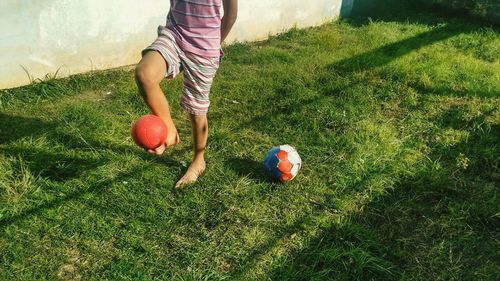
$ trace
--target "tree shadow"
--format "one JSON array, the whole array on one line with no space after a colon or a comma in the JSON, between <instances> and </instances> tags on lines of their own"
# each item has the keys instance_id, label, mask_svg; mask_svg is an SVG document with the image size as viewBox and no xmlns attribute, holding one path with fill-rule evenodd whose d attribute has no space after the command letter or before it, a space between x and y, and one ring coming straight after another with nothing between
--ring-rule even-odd
<instances>
[{"instance_id":1,"label":"tree shadow","mask_svg":"<svg viewBox=\"0 0 500 281\"><path fill-rule=\"evenodd\" d=\"M28 169L33 175L41 177L49 182L62 183L80 177L84 174L116 160L113 155L128 153L135 154L145 161L154 161L182 170L182 164L169 157L159 157L151 155L132 145L117 145L105 144L91 137L87 137L84 141L68 133L61 132L58 128L59 124L55 122L47 122L38 118L10 115L0 112L0 152L8 157L21 159ZM70 201L81 199L87 193L103 193L115 180L107 180L95 184L87 188L83 188L65 195L61 197L22 211L16 215L0 218L0 224L2 228L33 215L37 215L45 210L55 208ZM145 167L140 166L125 172L118 173L114 178L128 177L144 172ZM32 144L32 140L42 139L44 149ZM29 143L24 143L24 139Z\"/></svg>"},{"instance_id":2,"label":"tree shadow","mask_svg":"<svg viewBox=\"0 0 500 281\"><path fill-rule=\"evenodd\" d=\"M344 89L352 88L358 84L362 84L364 81L350 81L348 85L344 85L340 86L332 82L338 77L342 77L351 76L354 72L361 71L366 71L382 67L399 58L424 47L446 40L459 34L473 32L477 28L474 26L458 27L451 25L443 25L410 38L386 45L364 53L348 58L326 66L322 70L317 73L321 73L310 87L318 88L321 95L303 99L294 99L285 107L276 109L271 116L274 118L284 117L289 116L292 111L297 111L303 108L312 107L316 104L320 104L327 99L338 98L342 97ZM257 130L261 130L269 125L270 114L265 112L239 124L240 127L251 127ZM276 100L283 99L283 92L286 92L287 83L277 83L277 85L282 85L283 89L277 87L274 91ZM481 95L490 96L492 93L482 92L477 92L474 94ZM342 128L341 124L336 124L337 129ZM440 92L444 93L447 91L443 90Z\"/></svg>"},{"instance_id":3,"label":"tree shadow","mask_svg":"<svg viewBox=\"0 0 500 281\"><path fill-rule=\"evenodd\" d=\"M500 124L494 124L483 130L475 129L477 125L493 115L493 111L487 111L471 120L463 120L461 111L454 106L440 114L435 122L440 127L436 130L442 131L448 128L465 129L472 133L469 139L453 145L430 144L429 161L416 175L401 178L396 186L387 193L380 195L363 207L363 211L349 216L349 221L340 225L336 224L324 229L301 250L287 258L287 262L268 273L268 280L398 280L410 278L433 280L439 279L488 280L498 280L498 269L496 261L500 229L500 220L497 213L500 156ZM459 159L468 159L463 166ZM440 168L436 168L437 161Z\"/></svg>"},{"instance_id":4,"label":"tree shadow","mask_svg":"<svg viewBox=\"0 0 500 281\"><path fill-rule=\"evenodd\" d=\"M8 115L4 113L0 113L0 138L1 152L10 157L20 157L25 160L30 170L35 174L40 175L54 181L65 181L80 176L82 172L94 169L99 166L111 161L107 156L99 153L105 151L109 151L121 154L126 153L133 153L145 160L151 160L158 157L146 153L132 145L128 145L106 144L93 138L88 136L83 140L69 133L58 130L59 124L56 122L48 122L38 118L13 115ZM45 136L47 141L46 145L58 148L47 150L35 147L30 144L16 143L20 140L24 139L31 141ZM162 157L158 160L167 165L179 165L181 164L167 157Z\"/></svg>"},{"instance_id":5,"label":"tree shadow","mask_svg":"<svg viewBox=\"0 0 500 281\"><path fill-rule=\"evenodd\" d=\"M32 118L17 116L8 115L4 113L0 112L0 145L7 144L18 140L28 136L33 136L40 135L42 132L53 129L52 125L48 123L36 118Z\"/></svg>"},{"instance_id":6,"label":"tree shadow","mask_svg":"<svg viewBox=\"0 0 500 281\"><path fill-rule=\"evenodd\" d=\"M275 79L284 79L274 84L272 95L269 99L279 101L287 100L283 105L274 105L271 112L257 114L239 123L239 127L250 127L259 131L270 129L270 117L281 122L286 122L290 113L299 111L303 108L311 108L318 104L330 99L340 100L347 90L367 81L351 80L348 85L337 85L334 81L341 77L349 77L358 72L376 70L385 66L398 59L428 46L444 41L462 34L471 34L485 27L492 27L491 23L433 7L428 10L416 1L382 0L378 1L366 0L357 0L352 3L348 1L344 2L345 9L352 9L351 16L346 19L347 23L356 27L367 24L371 21L377 21L409 23L417 23L432 26L431 30L397 42L387 44L366 52L330 64L317 71L318 77L313 82L306 82L305 87L321 94L308 97L295 97L297 92L290 85L289 77L281 78L277 75ZM408 82L408 85L420 92L454 96L473 96L490 97L496 94L493 90L480 90L469 91L461 89L455 89L453 85L429 88L419 81ZM388 80L399 79L396 72L393 76L384 74ZM343 124L329 124L335 126L335 130L342 129Z\"/></svg>"},{"instance_id":7,"label":"tree shadow","mask_svg":"<svg viewBox=\"0 0 500 281\"><path fill-rule=\"evenodd\" d=\"M444 97L442 96L455 97L471 97L492 98L496 97L500 95L500 90L492 88L487 90L479 89L468 89L458 86L448 85L450 86L427 86L417 81L412 82L408 85L416 90L421 93L426 93L437 96Z\"/></svg>"},{"instance_id":8,"label":"tree shadow","mask_svg":"<svg viewBox=\"0 0 500 281\"><path fill-rule=\"evenodd\" d=\"M391 62L410 53L418 50L422 48L450 38L460 34L472 32L476 29L471 26L458 28L451 25L445 25L433 29L410 38L386 45L368 52L343 60L327 66L327 71L340 71L344 75L348 75L354 71L363 71L386 65Z\"/></svg>"},{"instance_id":9,"label":"tree shadow","mask_svg":"<svg viewBox=\"0 0 500 281\"><path fill-rule=\"evenodd\" d=\"M86 155L82 155L68 156L68 154L64 152L57 152L32 148L27 148L11 147L9 148L0 148L0 152L8 157L21 158L31 172L37 175L55 182L63 182L78 177L83 173L105 164L108 160L98 157Z\"/></svg>"},{"instance_id":10,"label":"tree shadow","mask_svg":"<svg viewBox=\"0 0 500 281\"><path fill-rule=\"evenodd\" d=\"M274 247L281 241L291 239L290 237L294 234L299 232L304 229L304 225L308 222L309 218L303 216L291 225L283 226L278 226L275 230L282 234L281 236L275 236L259 246L253 249L251 253L242 261L239 260L240 266L232 271L230 275L232 279L237 280L252 280L247 278L246 276L248 268L251 268L256 265L263 256L264 256ZM287 279L264 279L267 280L289 280Z\"/></svg>"},{"instance_id":11,"label":"tree shadow","mask_svg":"<svg viewBox=\"0 0 500 281\"><path fill-rule=\"evenodd\" d=\"M53 181L65 181L80 176L82 172L91 170L105 163L107 160L96 155L68 153L62 149L79 147L74 145L82 141L69 134L62 134L57 131L57 123L53 122L46 122L38 118L9 115L0 113L0 150L5 155L9 157L21 158L26 164L30 171L37 175L39 175ZM43 136L47 137L47 146L60 147L56 149L49 150L41 149L31 144L17 143L20 139L25 139L30 142ZM89 139L95 149L101 148L98 142Z\"/></svg>"},{"instance_id":12,"label":"tree shadow","mask_svg":"<svg viewBox=\"0 0 500 281\"><path fill-rule=\"evenodd\" d=\"M116 178L124 178L133 175L133 172L130 171L126 172L121 172L112 179L107 180L102 182L98 182L86 188L83 188L79 190L53 200L49 201L43 203L28 209L24 210L17 214L1 218L0 219L0 230L4 229L10 225L23 220L30 217L39 215L43 212L47 210L58 208L62 205L72 201L81 200L86 195L91 193L94 194L102 194L114 184ZM140 173L140 169L134 172L136 173Z\"/></svg>"},{"instance_id":13,"label":"tree shadow","mask_svg":"<svg viewBox=\"0 0 500 281\"><path fill-rule=\"evenodd\" d=\"M464 22L471 24L483 26L495 26L495 22L484 18L477 17L463 10L450 9L444 8L427 0L416 0L412 1L406 0L355 0L350 9L350 13L347 19L350 23L357 26L366 24L371 21L391 21L428 24L435 24L449 21Z\"/></svg>"},{"instance_id":14,"label":"tree shadow","mask_svg":"<svg viewBox=\"0 0 500 281\"><path fill-rule=\"evenodd\" d=\"M449 168L436 172L431 164L415 176L399 178L395 188L363 206L364 212L357 214L350 214L351 222L339 226L333 223L331 227L325 228L300 251L287 257L287 262L270 272L265 280L396 280L422 273L425 279L440 279L436 275L458 274L454 277L468 276L474 279L468 269L480 270L482 261L473 253L487 249L490 258L496 255L492 249L499 248L491 237L491 233L499 233L500 224L494 212L494 204L490 204L489 209L479 207L483 201L495 196L495 190L484 190L484 194L474 193L474 188L481 188L481 183L492 184L498 181L499 152L500 134L498 124L487 129L488 133L481 135L478 129L468 141L446 148L434 147L428 156L432 159L440 159ZM324 88L320 97L298 100L289 107L272 113L274 118L288 116L291 110L297 111L304 107L311 107L329 98L342 96L342 88L328 87L328 82L336 76L352 75L356 72L376 69L412 52L464 33L472 33L482 27L491 24L480 20L458 17L454 14L439 10L430 12L421 10L414 12L415 3L403 1L355 1L353 9L354 18L347 21L353 25L367 24L369 13L372 20L411 22L431 24L439 24L430 31L348 58L327 66L316 82ZM479 225L477 230L481 235L470 246L451 241L447 233L441 231L437 237L426 233L426 228L433 227L431 218L441 219L443 215L435 210L441 207L444 201L449 205L460 204L466 208L469 202L481 210L469 223ZM308 221L309 217L303 217L291 228L277 229L278 237L274 237L246 259L239 264L241 271L235 272L233 276L241 277L246 276L259 259L279 241L300 230L303 222ZM439 239L451 243L456 255L464 258L464 262L457 261L457 272L447 272L442 268L451 268L455 265L446 262L449 257L438 253L426 253L441 260L436 264L424 263L415 270L414 263L427 257L416 255L423 250L428 250L439 243ZM491 99L492 93L487 91L461 92L445 87L437 89L423 88L416 85L415 89L420 93L430 95L468 96L472 95ZM456 129L474 125L460 120L458 112L451 109L434 121L444 130L450 127ZM239 123L239 127L251 127L256 130L263 130L269 124L269 112L255 116L249 120ZM467 172L455 169L462 154L469 156ZM394 3L395 7L385 10L383 5L373 8L380 3ZM471 238L458 231L455 235L458 240ZM460 220L460 213L450 215L449 220ZM277 99L282 93L281 89L275 89ZM469 122L484 123L484 115L482 120L475 120ZM243 169L238 175L247 176ZM412 9L401 10L402 7L412 7ZM469 187L463 190L459 186ZM432 267L427 272L425 267ZM443 214L448 210L442 208Z\"/></svg>"}]
</instances>

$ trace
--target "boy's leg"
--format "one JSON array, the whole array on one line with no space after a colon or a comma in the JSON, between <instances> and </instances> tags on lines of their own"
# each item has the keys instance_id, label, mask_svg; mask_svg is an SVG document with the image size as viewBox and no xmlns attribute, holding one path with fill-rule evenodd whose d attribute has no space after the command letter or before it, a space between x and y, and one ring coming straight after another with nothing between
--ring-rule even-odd
<instances>
[{"instance_id":1,"label":"boy's leg","mask_svg":"<svg viewBox=\"0 0 500 281\"><path fill-rule=\"evenodd\" d=\"M167 68L167 64L164 58L157 51L148 51L137 66L135 70L135 76L140 92L152 113L160 117L165 123L168 129L167 139L165 144L154 150L149 150L150 153L154 153L160 155L164 152L167 147L175 145L179 143L180 139L170 113L168 102L159 84L164 79Z\"/></svg>"},{"instance_id":2,"label":"boy's leg","mask_svg":"<svg viewBox=\"0 0 500 281\"><path fill-rule=\"evenodd\" d=\"M181 56L184 61L184 81L183 94L181 98L181 105L190 115L193 133L193 146L194 152L193 161L182 178L177 182L176 187L180 188L188 184L195 182L205 169L205 161L204 156L208 135L208 124L207 115L210 104L209 96L211 87L216 73L219 66L219 57L208 58L189 53L182 53Z\"/></svg>"},{"instance_id":3,"label":"boy's leg","mask_svg":"<svg viewBox=\"0 0 500 281\"><path fill-rule=\"evenodd\" d=\"M183 177L177 182L176 187L181 188L188 184L195 182L198 178L204 171L206 166L204 156L208 135L208 120L206 115L198 115L190 114L193 131L193 145L194 153L193 160L191 164Z\"/></svg>"}]
</instances>

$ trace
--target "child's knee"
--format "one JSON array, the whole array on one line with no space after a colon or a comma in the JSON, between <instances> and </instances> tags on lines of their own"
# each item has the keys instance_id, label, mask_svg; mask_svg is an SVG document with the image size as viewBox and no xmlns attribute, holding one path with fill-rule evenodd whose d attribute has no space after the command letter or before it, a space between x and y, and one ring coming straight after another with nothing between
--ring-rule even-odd
<instances>
[{"instance_id":1,"label":"child's knee","mask_svg":"<svg viewBox=\"0 0 500 281\"><path fill-rule=\"evenodd\" d=\"M142 86L144 86L152 82L149 74L147 68L140 64L136 66L135 71L135 78L138 84L139 84Z\"/></svg>"},{"instance_id":2,"label":"child's knee","mask_svg":"<svg viewBox=\"0 0 500 281\"><path fill-rule=\"evenodd\" d=\"M156 78L158 75L154 69L146 65L140 64L138 64L135 69L135 78L139 86L145 88L157 85L161 82L161 79Z\"/></svg>"}]
</instances>

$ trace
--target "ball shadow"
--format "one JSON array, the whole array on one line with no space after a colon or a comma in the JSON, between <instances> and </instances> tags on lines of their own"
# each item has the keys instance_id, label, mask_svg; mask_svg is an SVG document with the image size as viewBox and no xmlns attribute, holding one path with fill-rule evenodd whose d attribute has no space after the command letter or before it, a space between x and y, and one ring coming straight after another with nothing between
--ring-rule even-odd
<instances>
[{"instance_id":1,"label":"ball shadow","mask_svg":"<svg viewBox=\"0 0 500 281\"><path fill-rule=\"evenodd\" d=\"M254 181L261 183L274 183L270 178L264 171L262 163L252 159L246 158L233 157L225 161L225 165L239 176L242 177L246 177Z\"/></svg>"}]
</instances>

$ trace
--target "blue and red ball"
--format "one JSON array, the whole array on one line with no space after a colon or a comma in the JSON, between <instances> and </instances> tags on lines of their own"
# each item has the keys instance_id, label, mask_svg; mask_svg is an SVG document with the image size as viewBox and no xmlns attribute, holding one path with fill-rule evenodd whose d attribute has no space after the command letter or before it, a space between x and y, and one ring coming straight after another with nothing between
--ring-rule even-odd
<instances>
[{"instance_id":1,"label":"blue and red ball","mask_svg":"<svg viewBox=\"0 0 500 281\"><path fill-rule=\"evenodd\" d=\"M267 154L264 159L263 164L265 172L269 175L273 180L278 181L285 183L290 181L294 179L298 173L301 167L302 162L300 157L296 149L289 145L280 145L282 146L273 147Z\"/></svg>"}]
</instances>

